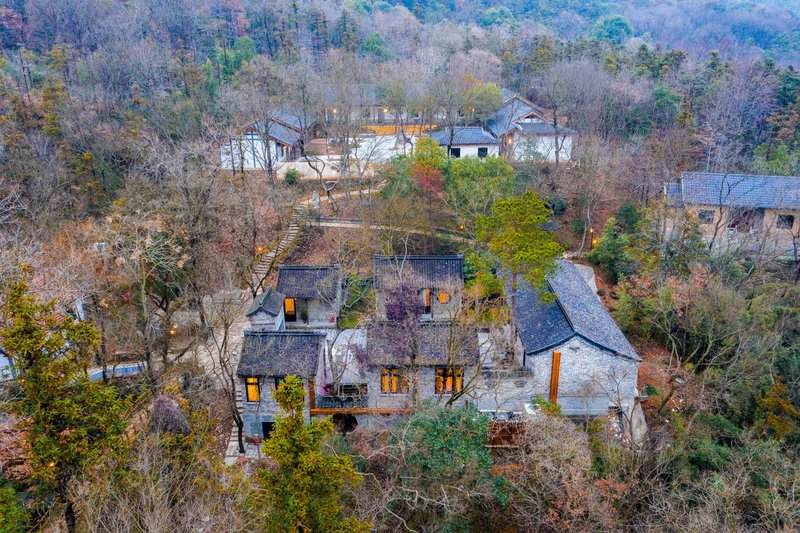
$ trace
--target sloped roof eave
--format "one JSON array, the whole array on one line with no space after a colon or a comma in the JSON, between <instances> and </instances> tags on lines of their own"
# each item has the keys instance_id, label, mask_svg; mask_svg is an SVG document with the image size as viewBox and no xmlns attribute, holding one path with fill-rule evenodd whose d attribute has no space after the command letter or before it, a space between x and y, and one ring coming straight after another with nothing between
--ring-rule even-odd
<instances>
[{"instance_id":1,"label":"sloped roof eave","mask_svg":"<svg viewBox=\"0 0 800 533\"><path fill-rule=\"evenodd\" d=\"M641 356L628 354L615 350L596 341L580 333L572 331L574 332L559 341L554 342L547 346L535 350L525 351L526 356L537 356L554 349L575 338L578 338L612 355L622 357L637 362L642 362Z\"/></svg>"}]
</instances>

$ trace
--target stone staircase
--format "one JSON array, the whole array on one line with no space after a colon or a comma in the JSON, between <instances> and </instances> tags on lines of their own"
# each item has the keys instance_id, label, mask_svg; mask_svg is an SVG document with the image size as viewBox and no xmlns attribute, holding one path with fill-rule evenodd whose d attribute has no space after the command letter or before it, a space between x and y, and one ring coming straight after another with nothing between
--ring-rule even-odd
<instances>
[{"instance_id":1,"label":"stone staircase","mask_svg":"<svg viewBox=\"0 0 800 533\"><path fill-rule=\"evenodd\" d=\"M301 202L293 206L292 213L287 230L281 238L277 246L273 249L261 256L259 262L254 269L253 280L254 285L258 285L271 271L277 262L296 240L301 230L301 222L308 209L306 202Z\"/></svg>"},{"instance_id":2,"label":"stone staircase","mask_svg":"<svg viewBox=\"0 0 800 533\"><path fill-rule=\"evenodd\" d=\"M237 428L235 421L232 424L229 442L226 449L225 456L225 464L230 465L234 464L238 459L240 455L239 454ZM236 407L240 414L243 412L243 407L242 392L239 384L237 380L236 389ZM245 432L248 430L245 427Z\"/></svg>"}]
</instances>

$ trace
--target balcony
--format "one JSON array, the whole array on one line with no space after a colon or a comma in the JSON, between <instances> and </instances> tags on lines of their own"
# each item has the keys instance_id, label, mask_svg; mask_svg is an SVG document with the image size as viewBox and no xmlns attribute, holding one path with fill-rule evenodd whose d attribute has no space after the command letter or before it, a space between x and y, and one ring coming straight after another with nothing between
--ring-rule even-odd
<instances>
[{"instance_id":1,"label":"balcony","mask_svg":"<svg viewBox=\"0 0 800 533\"><path fill-rule=\"evenodd\" d=\"M344 409L365 408L368 406L367 383L353 383L351 384L331 384L328 388L328 393L317 397L316 407L324 409Z\"/></svg>"}]
</instances>

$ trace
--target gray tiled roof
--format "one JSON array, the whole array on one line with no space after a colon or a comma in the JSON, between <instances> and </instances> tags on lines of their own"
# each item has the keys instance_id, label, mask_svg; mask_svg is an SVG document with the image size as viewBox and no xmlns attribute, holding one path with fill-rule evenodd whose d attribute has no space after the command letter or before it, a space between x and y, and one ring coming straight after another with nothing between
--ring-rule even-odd
<instances>
[{"instance_id":1,"label":"gray tiled roof","mask_svg":"<svg viewBox=\"0 0 800 533\"><path fill-rule=\"evenodd\" d=\"M289 127L298 131L299 132L303 130L303 126L300 114L288 108L284 108L276 111L272 116L275 120L284 124Z\"/></svg>"},{"instance_id":2,"label":"gray tiled roof","mask_svg":"<svg viewBox=\"0 0 800 533\"><path fill-rule=\"evenodd\" d=\"M664 183L664 192L667 199L669 205L673 207L683 207L683 203L681 195L681 188L680 183L676 182L669 183Z\"/></svg>"},{"instance_id":3,"label":"gray tiled roof","mask_svg":"<svg viewBox=\"0 0 800 533\"><path fill-rule=\"evenodd\" d=\"M272 316L276 316L281 312L285 296L270 287L260 295L259 295L254 299L250 308L246 316L249 317L261 311L265 312Z\"/></svg>"},{"instance_id":4,"label":"gray tiled roof","mask_svg":"<svg viewBox=\"0 0 800 533\"><path fill-rule=\"evenodd\" d=\"M517 291L516 313L520 337L527 354L534 354L547 350L573 337L578 336L606 350L634 359L639 360L638 355L609 313L586 282L572 262L558 260L556 271L547 278L547 289L555 295L555 301L544 304L539 291L523 281Z\"/></svg>"},{"instance_id":5,"label":"gray tiled roof","mask_svg":"<svg viewBox=\"0 0 800 533\"><path fill-rule=\"evenodd\" d=\"M273 121L273 122L269 130L269 134L272 138L281 143L286 145L293 146L297 144L302 137L301 133L280 123Z\"/></svg>"},{"instance_id":6,"label":"gray tiled roof","mask_svg":"<svg viewBox=\"0 0 800 533\"><path fill-rule=\"evenodd\" d=\"M539 115L538 110L528 102L518 96L514 95L513 97L507 99L504 103L492 116L487 119L486 124L490 131L498 137L503 135L515 127L514 123L533 113Z\"/></svg>"},{"instance_id":7,"label":"gray tiled roof","mask_svg":"<svg viewBox=\"0 0 800 533\"><path fill-rule=\"evenodd\" d=\"M391 365L402 366L410 364L410 360L407 354L413 351L415 355L415 363L424 366L453 364L460 365L475 365L479 359L479 351L477 330L469 327L459 327L451 328L451 324L433 323L421 323L411 330L405 328L402 323L378 322L370 325L367 329L366 349L368 356L368 364L375 366L387 366ZM451 350L450 341L455 343Z\"/></svg>"},{"instance_id":8,"label":"gray tiled roof","mask_svg":"<svg viewBox=\"0 0 800 533\"><path fill-rule=\"evenodd\" d=\"M454 128L453 146L464 145L494 145L500 143L492 134L477 126L467 126ZM442 146L446 146L449 141L449 137L450 127L445 129L431 133L430 136Z\"/></svg>"},{"instance_id":9,"label":"gray tiled roof","mask_svg":"<svg viewBox=\"0 0 800 533\"><path fill-rule=\"evenodd\" d=\"M336 301L341 283L341 270L339 265L315 266L307 266L280 265L276 290L291 298L312 299L319 299L331 303Z\"/></svg>"},{"instance_id":10,"label":"gray tiled roof","mask_svg":"<svg viewBox=\"0 0 800 533\"><path fill-rule=\"evenodd\" d=\"M463 255L445 256L386 256L376 255L374 259L375 285L379 288L394 280L412 279L421 284L420 287L431 288L442 288L463 284Z\"/></svg>"},{"instance_id":11,"label":"gray tiled roof","mask_svg":"<svg viewBox=\"0 0 800 533\"><path fill-rule=\"evenodd\" d=\"M556 127L549 123L541 122L518 122L513 125L525 135L539 135L572 134L576 132L570 128L562 127Z\"/></svg>"},{"instance_id":12,"label":"gray tiled roof","mask_svg":"<svg viewBox=\"0 0 800 533\"><path fill-rule=\"evenodd\" d=\"M325 334L316 332L299 332L295 331L269 332L245 331L241 351L241 356L237 372L241 376L275 376L296 375L306 378L316 375L317 371L319 354L325 340Z\"/></svg>"},{"instance_id":13,"label":"gray tiled roof","mask_svg":"<svg viewBox=\"0 0 800 533\"><path fill-rule=\"evenodd\" d=\"M684 172L677 183L665 183L665 192L669 204L674 206L693 205L706 205L717 206L800 210L800 176L779 176Z\"/></svg>"}]
</instances>

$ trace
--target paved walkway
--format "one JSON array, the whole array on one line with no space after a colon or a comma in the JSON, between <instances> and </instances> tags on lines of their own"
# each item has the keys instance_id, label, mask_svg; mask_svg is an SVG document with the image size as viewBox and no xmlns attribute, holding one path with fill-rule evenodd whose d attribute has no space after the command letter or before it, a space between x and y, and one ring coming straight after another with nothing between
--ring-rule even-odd
<instances>
[{"instance_id":1,"label":"paved walkway","mask_svg":"<svg viewBox=\"0 0 800 533\"><path fill-rule=\"evenodd\" d=\"M435 228L432 230L421 230L375 224L368 223L360 219L353 219L333 217L322 217L311 224L321 227L344 228L379 230L390 230L407 231L414 234L441 237L445 237L457 242L468 243L474 243L475 237L465 232L458 232L441 228Z\"/></svg>"}]
</instances>

